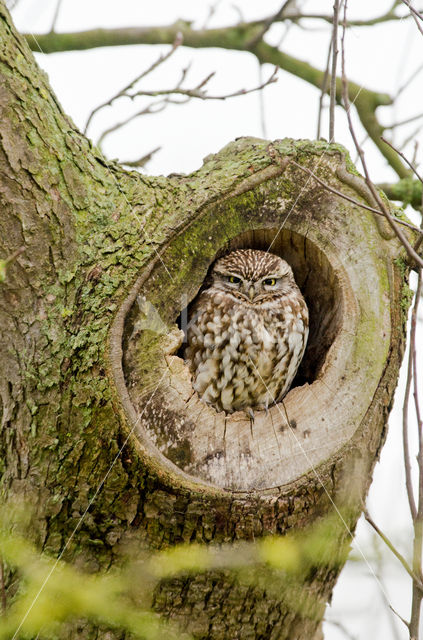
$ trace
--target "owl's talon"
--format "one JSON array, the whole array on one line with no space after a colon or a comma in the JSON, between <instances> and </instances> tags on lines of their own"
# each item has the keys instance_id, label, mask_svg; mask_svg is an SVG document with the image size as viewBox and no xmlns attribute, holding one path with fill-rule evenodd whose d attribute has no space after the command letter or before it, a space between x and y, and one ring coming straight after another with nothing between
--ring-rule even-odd
<instances>
[{"instance_id":1,"label":"owl's talon","mask_svg":"<svg viewBox=\"0 0 423 640\"><path fill-rule=\"evenodd\" d=\"M248 414L250 418L251 425L253 425L255 420L255 417L254 412L252 408L248 408L247 411Z\"/></svg>"}]
</instances>

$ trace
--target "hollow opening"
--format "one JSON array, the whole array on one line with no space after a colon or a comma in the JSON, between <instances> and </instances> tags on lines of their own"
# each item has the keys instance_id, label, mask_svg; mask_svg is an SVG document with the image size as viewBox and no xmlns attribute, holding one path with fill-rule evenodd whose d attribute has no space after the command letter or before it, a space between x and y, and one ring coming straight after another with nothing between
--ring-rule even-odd
<instances>
[{"instance_id":1,"label":"hollow opening","mask_svg":"<svg viewBox=\"0 0 423 640\"><path fill-rule=\"evenodd\" d=\"M217 411L203 402L193 388L188 366L182 358L186 344L180 344L181 333L177 326L181 327L189 306L200 292L208 272L215 260L235 249L251 248L269 251L278 255L289 263L308 306L310 330L307 348L296 377L284 403L290 406L291 425L302 440L310 435L309 417L303 419L304 409L300 407L294 412L291 397L304 399L308 386L319 382L326 372L326 363L330 366L329 351L343 324L343 298L339 277L324 252L305 236L290 230L271 227L242 232L216 250L211 245L207 253L199 249L188 259L181 260L180 247L172 247L146 271L142 286L126 318L123 339L123 370L127 389L137 417L137 433L141 439L145 438L172 463L184 472L222 487L239 490L264 488L285 482L291 472L281 461L282 453L287 463L292 458L292 443L284 422L283 412L277 404L269 409L269 417L265 411L255 412L254 430L245 411L229 414ZM308 398L306 407L311 406Z\"/></svg>"},{"instance_id":2,"label":"hollow opening","mask_svg":"<svg viewBox=\"0 0 423 640\"><path fill-rule=\"evenodd\" d=\"M259 229L242 233L230 241L216 253L215 259L210 265L205 281L217 259L236 249L257 249L271 252L286 260L292 267L296 281L306 301L309 311L309 338L304 356L291 388L305 384L311 384L318 376L323 367L328 351L338 332L341 324L341 294L338 281L329 262L323 253L305 237L286 229ZM189 315L189 307L203 291L201 286L199 292L180 313L175 322L180 329L184 331ZM176 353L180 358L184 358L185 342Z\"/></svg>"}]
</instances>

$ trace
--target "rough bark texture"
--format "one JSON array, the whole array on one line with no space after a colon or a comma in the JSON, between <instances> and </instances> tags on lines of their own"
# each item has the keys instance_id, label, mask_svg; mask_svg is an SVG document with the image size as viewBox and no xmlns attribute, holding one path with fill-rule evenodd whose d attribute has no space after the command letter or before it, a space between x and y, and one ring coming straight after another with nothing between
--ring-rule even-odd
<instances>
[{"instance_id":1,"label":"rough bark texture","mask_svg":"<svg viewBox=\"0 0 423 640\"><path fill-rule=\"evenodd\" d=\"M264 197L274 192L293 203L299 195L300 209L321 218L320 250L325 254L325 205L329 204L327 192L311 180L303 191L297 189L308 180L287 166L289 158L313 167L328 183L335 179L335 168L345 168L345 151L327 143L276 141L271 148L265 140L241 139L206 160L202 168L190 176L146 177L107 162L62 112L42 72L37 68L25 42L13 31L6 11L0 3L0 147L1 257L6 257L21 245L26 249L10 266L0 292L1 354L1 426L2 492L4 497L24 496L34 507L34 535L41 549L57 555L104 480L64 557L95 571L117 563L121 549L128 546L159 548L183 541L228 542L304 528L331 510L331 500L341 508L349 507L347 525L353 530L383 439L403 350L405 310L407 306L406 269L394 240L387 238L370 213L338 203L335 216L360 216L369 234L352 238L345 260L360 260L362 246L373 245L376 263L382 264L377 285L384 295L384 313L367 324L369 335L386 330L390 337L386 343L379 378L368 400L368 407L346 441L318 461L318 472L309 470L282 487L274 484L262 491L246 489L235 492L183 470L157 450L147 431L154 427L152 414L144 430L133 429L137 414L117 372L122 364L119 337L131 323L130 309L143 281L167 310L167 320L174 321L178 313L175 283L183 282L189 299L197 292L207 267L223 246L253 229L279 228L278 207L263 208ZM251 638L310 639L315 634L340 569L339 557L334 564L326 561L299 576L296 584L282 583L272 590L266 583L252 586L223 571L164 582L153 598L157 610L182 621L200 638ZM341 522L326 544L335 551L349 535ZM69 627L68 637L102 637L92 626ZM293 605L300 589L315 597L315 607L305 610ZM211 226L213 219L222 221L222 210L227 212L226 225ZM299 218L295 213L287 228L294 234ZM314 373L302 373L311 383L320 370L315 361ZM180 245L180 238L189 231L190 244ZM167 282L162 265L159 255L170 275ZM147 378L139 375L144 393ZM345 409L339 408L339 425ZM121 454L114 459L128 437Z\"/></svg>"}]
</instances>

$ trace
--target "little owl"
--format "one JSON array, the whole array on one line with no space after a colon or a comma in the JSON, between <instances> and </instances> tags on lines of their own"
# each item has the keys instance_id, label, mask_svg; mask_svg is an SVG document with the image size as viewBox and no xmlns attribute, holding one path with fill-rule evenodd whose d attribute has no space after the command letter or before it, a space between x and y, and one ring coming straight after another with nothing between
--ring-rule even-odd
<instances>
[{"instance_id":1,"label":"little owl","mask_svg":"<svg viewBox=\"0 0 423 640\"><path fill-rule=\"evenodd\" d=\"M282 399L289 389L304 353L308 335L308 309L294 278L291 267L280 257L264 251L246 249L234 251L216 261L204 288L190 310L185 356L193 376L193 386L203 400L217 409L229 412L245 409L251 412L253 408L265 408Z\"/></svg>"}]
</instances>

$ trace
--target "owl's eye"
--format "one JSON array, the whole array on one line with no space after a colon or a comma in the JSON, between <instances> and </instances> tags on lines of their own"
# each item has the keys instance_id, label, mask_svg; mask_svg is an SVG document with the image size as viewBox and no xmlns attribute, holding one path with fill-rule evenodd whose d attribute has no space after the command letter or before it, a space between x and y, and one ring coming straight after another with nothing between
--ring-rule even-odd
<instances>
[{"instance_id":1,"label":"owl's eye","mask_svg":"<svg viewBox=\"0 0 423 640\"><path fill-rule=\"evenodd\" d=\"M264 280L263 283L268 286L275 286L276 282L276 279L274 278L268 278Z\"/></svg>"},{"instance_id":2,"label":"owl's eye","mask_svg":"<svg viewBox=\"0 0 423 640\"><path fill-rule=\"evenodd\" d=\"M227 277L228 281L229 282L233 284L237 284L241 282L241 278L231 275Z\"/></svg>"}]
</instances>

